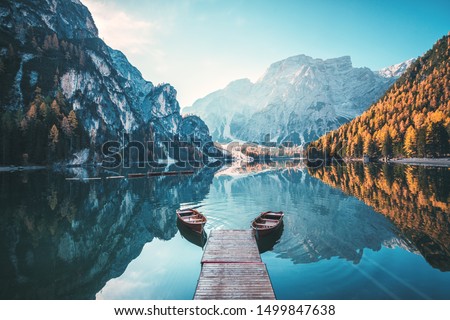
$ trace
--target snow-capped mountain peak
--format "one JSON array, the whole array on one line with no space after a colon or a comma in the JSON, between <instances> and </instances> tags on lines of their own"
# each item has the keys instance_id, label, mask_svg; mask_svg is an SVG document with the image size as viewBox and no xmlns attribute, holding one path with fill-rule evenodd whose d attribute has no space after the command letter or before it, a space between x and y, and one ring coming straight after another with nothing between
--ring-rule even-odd
<instances>
[{"instance_id":1,"label":"snow-capped mountain peak","mask_svg":"<svg viewBox=\"0 0 450 320\"><path fill-rule=\"evenodd\" d=\"M403 74L416 59L415 58L411 58L411 59L405 61L391 66L380 69L378 72L379 75L386 78L399 77Z\"/></svg>"},{"instance_id":2,"label":"snow-capped mountain peak","mask_svg":"<svg viewBox=\"0 0 450 320\"><path fill-rule=\"evenodd\" d=\"M303 144L333 129L359 115L381 96L396 79L391 77L384 77L366 68L356 68L352 66L351 58L347 56L330 59L317 59L304 55L297 55L271 64L263 75L254 83L247 80L241 80L233 82L225 88L212 93L194 103L192 107L185 108L184 112L197 114L205 120L215 140L226 142L234 140L253 141L264 141L269 133L271 141L283 142L290 141L297 144Z\"/></svg>"}]
</instances>

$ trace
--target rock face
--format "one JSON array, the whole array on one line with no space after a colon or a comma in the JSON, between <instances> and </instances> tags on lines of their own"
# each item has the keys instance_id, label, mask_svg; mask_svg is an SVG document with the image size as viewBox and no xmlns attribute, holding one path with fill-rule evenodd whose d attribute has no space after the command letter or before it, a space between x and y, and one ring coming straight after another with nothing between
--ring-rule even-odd
<instances>
[{"instance_id":1,"label":"rock face","mask_svg":"<svg viewBox=\"0 0 450 320\"><path fill-rule=\"evenodd\" d=\"M8 62L1 82L0 97L0 108L4 110L27 112L37 86L41 89L43 96L55 96L59 90L69 103L68 108L75 110L78 119L91 140L84 145L99 145L108 140L121 138L124 132L134 139L144 141L151 139L158 141L171 140L178 134L183 121L177 99L177 91L168 84L155 85L145 80L137 69L131 65L123 53L111 48L98 38L98 32L91 15L86 7L77 0L49 0L41 1L26 0L22 1L1 1L0 6L0 59ZM201 136L208 140L209 133L206 126L202 126Z\"/></svg>"},{"instance_id":2,"label":"rock face","mask_svg":"<svg viewBox=\"0 0 450 320\"><path fill-rule=\"evenodd\" d=\"M324 133L335 128L360 114L381 97L403 69L393 72L391 77L381 76L367 68L354 68L348 56L326 60L316 59L303 55L299 55L272 64L261 78L254 83L247 79L238 80L231 83L224 89L212 93L194 103L192 107L185 108L183 112L196 114L203 118L210 129L214 140L226 142L233 140L258 141L266 141L270 136L270 140L278 142L291 141L297 144L302 144L320 136Z\"/></svg>"},{"instance_id":3,"label":"rock face","mask_svg":"<svg viewBox=\"0 0 450 320\"><path fill-rule=\"evenodd\" d=\"M180 137L185 141L206 141L211 140L211 136L209 134L209 130L203 120L196 116L186 116L183 120L179 129Z\"/></svg>"},{"instance_id":4,"label":"rock face","mask_svg":"<svg viewBox=\"0 0 450 320\"><path fill-rule=\"evenodd\" d=\"M28 27L45 28L57 34L62 38L81 39L98 37L98 30L90 13L86 7L76 0L63 1L59 0L46 0L42 1L32 0L27 0L23 1L2 1L0 8L1 23L2 27L12 33L17 34L17 38L24 44L26 41L26 35Z\"/></svg>"}]
</instances>

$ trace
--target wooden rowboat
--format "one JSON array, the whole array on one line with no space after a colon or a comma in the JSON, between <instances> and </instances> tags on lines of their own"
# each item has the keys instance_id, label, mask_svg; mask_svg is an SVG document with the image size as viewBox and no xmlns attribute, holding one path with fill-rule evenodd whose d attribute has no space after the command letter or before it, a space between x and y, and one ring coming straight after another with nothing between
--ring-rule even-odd
<instances>
[{"instance_id":1,"label":"wooden rowboat","mask_svg":"<svg viewBox=\"0 0 450 320\"><path fill-rule=\"evenodd\" d=\"M201 234L203 231L204 225L206 224L207 220L205 216L198 211L194 209L185 209L181 210L176 211L178 219L182 224L194 231Z\"/></svg>"},{"instance_id":2,"label":"wooden rowboat","mask_svg":"<svg viewBox=\"0 0 450 320\"><path fill-rule=\"evenodd\" d=\"M282 212L276 212L269 211L265 212L262 212L257 218L252 221L252 229L255 230L257 236L264 236L278 229L282 225L283 221L284 213Z\"/></svg>"}]
</instances>

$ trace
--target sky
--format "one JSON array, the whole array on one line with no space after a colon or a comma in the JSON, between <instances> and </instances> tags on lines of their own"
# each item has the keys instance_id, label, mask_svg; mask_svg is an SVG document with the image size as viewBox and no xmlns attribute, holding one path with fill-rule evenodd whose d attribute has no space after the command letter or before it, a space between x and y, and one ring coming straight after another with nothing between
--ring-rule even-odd
<instances>
[{"instance_id":1,"label":"sky","mask_svg":"<svg viewBox=\"0 0 450 320\"><path fill-rule=\"evenodd\" d=\"M255 82L272 63L299 54L305 54L315 58L328 59L347 55L351 57L354 67L366 67L376 70L422 55L440 38L450 32L450 0L431 0L427 1L405 0L225 0L80 0L90 9L99 31L99 35L108 45L125 53L130 62L140 70L145 79L155 83L169 83L175 87L178 93L177 97L181 107L190 106L195 100L224 87L234 79L248 78Z\"/></svg>"}]
</instances>

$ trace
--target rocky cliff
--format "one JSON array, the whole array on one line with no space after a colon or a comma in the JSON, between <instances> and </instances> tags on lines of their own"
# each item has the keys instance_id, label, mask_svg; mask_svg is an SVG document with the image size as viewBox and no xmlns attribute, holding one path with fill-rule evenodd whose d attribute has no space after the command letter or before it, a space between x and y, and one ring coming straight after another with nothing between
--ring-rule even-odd
<instances>
[{"instance_id":1,"label":"rocky cliff","mask_svg":"<svg viewBox=\"0 0 450 320\"><path fill-rule=\"evenodd\" d=\"M53 123L59 131L59 142L64 141L62 130L66 134L62 120L73 109L84 134L75 149L71 139L70 150L64 149L64 158L78 149L101 145L104 141L121 139L124 133L136 140L146 141L152 139L159 141L173 140L174 135L179 135L181 139L185 139L194 132L180 131L184 121L180 114L180 109L177 99L177 91L169 84L162 84L155 86L152 82L145 80L137 69L131 65L123 53L111 48L98 37L98 32L92 17L88 10L80 1L50 0L37 1L31 0L22 1L1 1L0 6L0 71L1 75L0 98L0 111L12 114L5 117L5 122L20 123L25 117L27 130L35 125L34 120L42 121L43 140L47 137ZM51 113L56 108L50 107L54 98L61 110L60 114L56 113L53 120L47 118L47 112L37 112L37 117L33 118L33 103L38 111L42 102ZM202 125L201 137L210 142L209 134L206 126ZM13 135L9 131L4 135ZM22 150L12 152L26 152Z\"/></svg>"}]
</instances>

